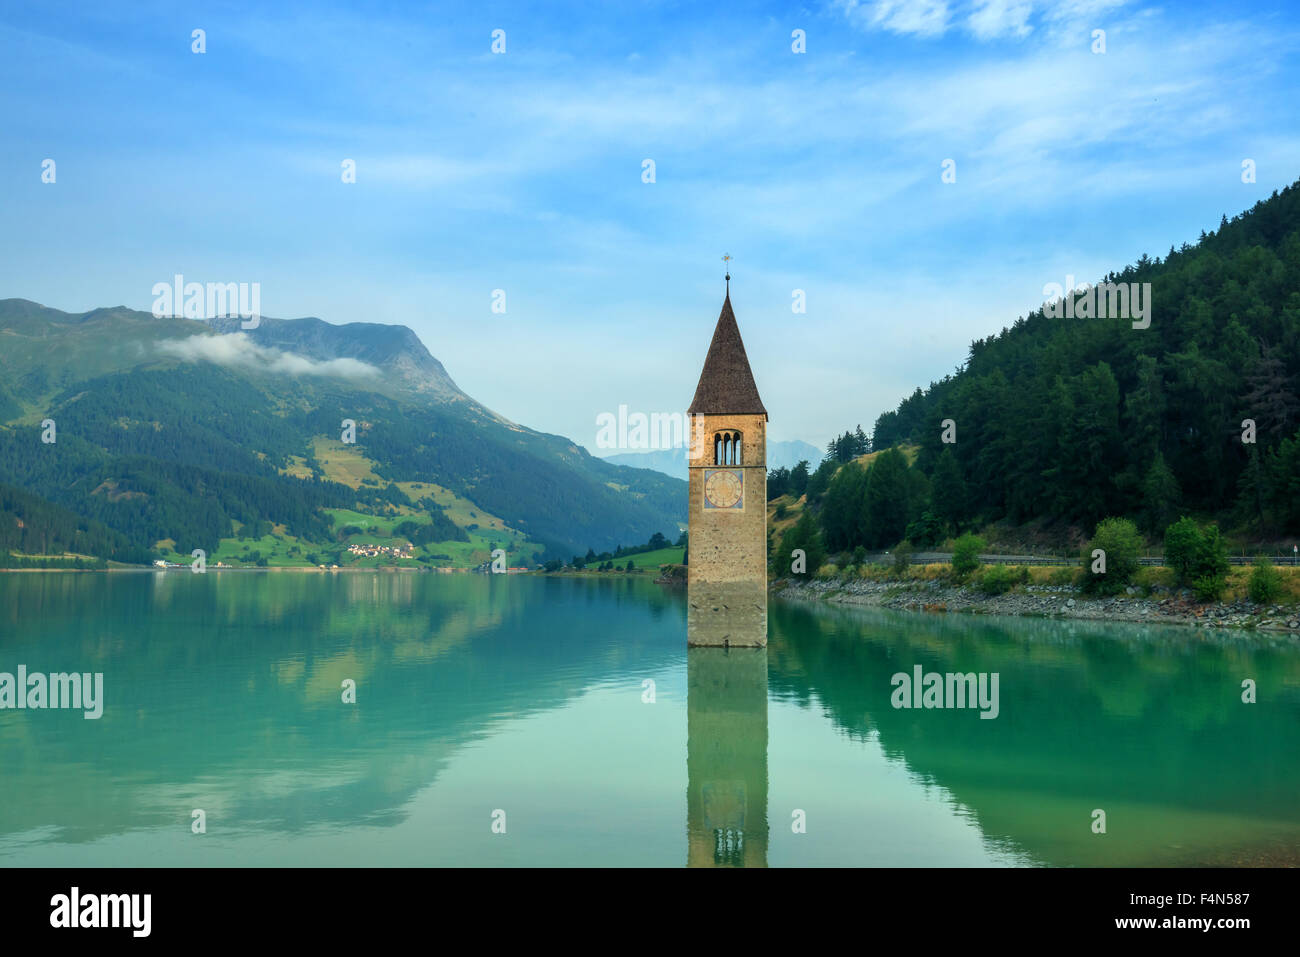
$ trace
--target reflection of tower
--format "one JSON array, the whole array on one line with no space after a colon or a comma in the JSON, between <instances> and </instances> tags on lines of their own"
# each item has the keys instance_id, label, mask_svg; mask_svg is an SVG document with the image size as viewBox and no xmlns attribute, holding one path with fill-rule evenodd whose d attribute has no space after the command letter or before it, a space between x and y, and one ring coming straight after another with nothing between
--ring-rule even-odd
<instances>
[{"instance_id":1,"label":"reflection of tower","mask_svg":"<svg viewBox=\"0 0 1300 957\"><path fill-rule=\"evenodd\" d=\"M767 652L762 647L729 649L693 647L687 652L688 672L688 866L766 866L768 835L767 806Z\"/></svg>"},{"instance_id":2,"label":"reflection of tower","mask_svg":"<svg viewBox=\"0 0 1300 957\"><path fill-rule=\"evenodd\" d=\"M727 292L690 409L688 602L692 644L766 644L766 575L767 561L765 433L768 418L750 368ZM712 619L726 619L726 623L712 624Z\"/></svg>"}]
</instances>

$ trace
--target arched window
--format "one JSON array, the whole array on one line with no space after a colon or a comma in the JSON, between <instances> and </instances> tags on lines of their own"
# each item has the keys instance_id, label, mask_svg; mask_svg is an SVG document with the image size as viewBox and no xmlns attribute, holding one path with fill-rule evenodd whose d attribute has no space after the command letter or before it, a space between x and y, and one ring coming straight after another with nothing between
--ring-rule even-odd
<instances>
[{"instance_id":1,"label":"arched window","mask_svg":"<svg viewBox=\"0 0 1300 957\"><path fill-rule=\"evenodd\" d=\"M714 465L743 465L742 458L743 437L740 432L732 431L715 432L714 443Z\"/></svg>"}]
</instances>

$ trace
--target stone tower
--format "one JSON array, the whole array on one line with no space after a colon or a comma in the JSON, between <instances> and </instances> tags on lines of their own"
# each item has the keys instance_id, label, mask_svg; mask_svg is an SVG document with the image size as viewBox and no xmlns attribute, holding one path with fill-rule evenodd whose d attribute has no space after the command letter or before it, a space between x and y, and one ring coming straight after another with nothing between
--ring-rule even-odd
<instances>
[{"instance_id":1,"label":"stone tower","mask_svg":"<svg viewBox=\"0 0 1300 957\"><path fill-rule=\"evenodd\" d=\"M730 300L727 292L692 403L688 409L691 425L689 469L688 642L693 645L759 646L766 645L766 582L767 558L765 429L768 417L755 384Z\"/></svg>"}]
</instances>

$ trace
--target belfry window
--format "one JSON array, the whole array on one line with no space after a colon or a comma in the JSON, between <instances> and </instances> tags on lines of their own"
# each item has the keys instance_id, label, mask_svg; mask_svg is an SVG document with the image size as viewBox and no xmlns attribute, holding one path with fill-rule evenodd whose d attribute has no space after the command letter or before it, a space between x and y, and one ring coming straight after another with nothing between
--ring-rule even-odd
<instances>
[{"instance_id":1,"label":"belfry window","mask_svg":"<svg viewBox=\"0 0 1300 957\"><path fill-rule=\"evenodd\" d=\"M743 438L741 432L730 431L715 432L714 443L714 465L742 465L742 448Z\"/></svg>"}]
</instances>

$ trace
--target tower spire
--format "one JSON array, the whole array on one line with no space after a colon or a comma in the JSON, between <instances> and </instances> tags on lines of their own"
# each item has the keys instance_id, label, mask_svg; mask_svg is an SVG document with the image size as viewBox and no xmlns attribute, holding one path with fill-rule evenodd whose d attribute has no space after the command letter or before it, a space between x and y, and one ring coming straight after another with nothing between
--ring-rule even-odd
<instances>
[{"instance_id":1,"label":"tower spire","mask_svg":"<svg viewBox=\"0 0 1300 957\"><path fill-rule=\"evenodd\" d=\"M729 263L732 258L729 254L724 254L722 259L726 265L726 272L725 276L726 284L726 293L728 299L729 297L729 282L730 278L729 269Z\"/></svg>"},{"instance_id":2,"label":"tower spire","mask_svg":"<svg viewBox=\"0 0 1300 957\"><path fill-rule=\"evenodd\" d=\"M723 304L693 400L687 414L758 414L766 418L767 414L758 393L728 293Z\"/></svg>"}]
</instances>

